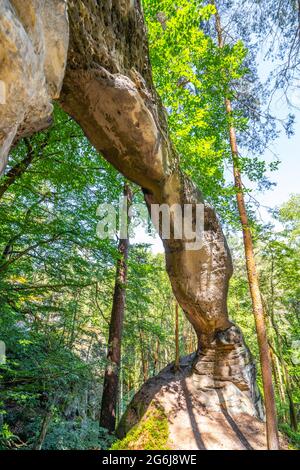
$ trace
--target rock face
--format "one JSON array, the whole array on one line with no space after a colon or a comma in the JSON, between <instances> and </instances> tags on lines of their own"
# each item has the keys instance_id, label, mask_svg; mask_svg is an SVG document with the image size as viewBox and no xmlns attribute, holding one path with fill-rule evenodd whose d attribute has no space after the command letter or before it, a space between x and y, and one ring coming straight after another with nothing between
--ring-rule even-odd
<instances>
[{"instance_id":1,"label":"rock face","mask_svg":"<svg viewBox=\"0 0 300 470\"><path fill-rule=\"evenodd\" d=\"M52 107L51 101L59 96L65 72L69 33L68 29L67 6L65 0L1 0L0 5L0 135L0 174L5 166L8 153L12 144L25 135L29 135L48 126L51 121Z\"/></svg>"}]
</instances>

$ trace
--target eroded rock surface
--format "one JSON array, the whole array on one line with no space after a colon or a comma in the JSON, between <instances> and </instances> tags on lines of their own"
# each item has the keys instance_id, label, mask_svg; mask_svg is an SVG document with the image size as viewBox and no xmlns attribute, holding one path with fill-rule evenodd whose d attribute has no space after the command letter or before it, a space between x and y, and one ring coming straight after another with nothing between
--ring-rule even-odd
<instances>
[{"instance_id":1,"label":"eroded rock surface","mask_svg":"<svg viewBox=\"0 0 300 470\"><path fill-rule=\"evenodd\" d=\"M30 135L37 131L46 127L50 124L53 107L51 101L59 96L65 72L69 37L67 7L65 0L0 0L0 79L1 83L0 92L0 174L6 164L8 153L12 144L25 135Z\"/></svg>"},{"instance_id":2,"label":"eroded rock surface","mask_svg":"<svg viewBox=\"0 0 300 470\"><path fill-rule=\"evenodd\" d=\"M240 342L235 344L227 354L223 348L218 350L220 357L213 350L201 355L200 362L196 354L183 358L180 363L180 371L174 372L174 365L169 365L156 376L147 381L133 399L123 417L117 430L118 436L122 439L136 426L149 416L153 416L153 410L157 410L168 419L168 448L179 450L267 450L266 439L262 407L255 380L255 365L247 349ZM237 363L237 358L241 368L249 371L242 376L234 368ZM287 448L286 442L281 438L281 448ZM212 364L219 371L215 376L212 368ZM234 337L238 333L234 328ZM132 443L132 449L138 448Z\"/></svg>"}]
</instances>

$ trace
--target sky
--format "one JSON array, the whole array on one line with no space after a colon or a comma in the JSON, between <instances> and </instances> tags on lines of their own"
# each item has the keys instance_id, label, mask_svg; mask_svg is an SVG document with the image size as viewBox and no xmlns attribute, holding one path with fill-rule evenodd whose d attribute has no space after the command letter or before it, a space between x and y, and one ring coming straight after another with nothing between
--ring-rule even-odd
<instances>
[{"instance_id":1,"label":"sky","mask_svg":"<svg viewBox=\"0 0 300 470\"><path fill-rule=\"evenodd\" d=\"M260 204L272 207L278 206L287 201L291 193L300 193L300 111L292 110L296 117L295 128L295 134L289 138L283 134L272 144L272 150L278 155L280 162L279 169L275 172L273 172L268 175L272 181L276 183L276 186L272 189L264 193L256 194ZM265 159L269 161L273 158L270 151L265 151ZM280 112L286 107L281 106Z\"/></svg>"}]
</instances>

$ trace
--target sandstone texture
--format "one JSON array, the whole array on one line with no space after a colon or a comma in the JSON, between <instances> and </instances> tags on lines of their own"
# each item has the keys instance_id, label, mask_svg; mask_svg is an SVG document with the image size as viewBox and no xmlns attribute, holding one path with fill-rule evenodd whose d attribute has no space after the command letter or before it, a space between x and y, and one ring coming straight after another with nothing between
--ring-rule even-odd
<instances>
[{"instance_id":1,"label":"sandstone texture","mask_svg":"<svg viewBox=\"0 0 300 470\"><path fill-rule=\"evenodd\" d=\"M30 135L37 131L46 127L50 124L52 111L52 100L59 97L65 71L69 37L67 7L65 0L0 0L0 91L1 95L0 104L0 173L4 169L9 151L12 144L25 135Z\"/></svg>"},{"instance_id":2,"label":"sandstone texture","mask_svg":"<svg viewBox=\"0 0 300 470\"><path fill-rule=\"evenodd\" d=\"M253 372L239 381L238 376L229 377L221 362L215 361L216 367L223 368L223 372L219 372L215 382L212 373L205 373L204 367L199 374L199 358L194 354L181 359L180 370L175 373L173 365L169 365L156 376L148 380L132 400L119 425L117 432L121 440L132 430L143 422L149 416L154 416L158 412L167 418L168 425L167 448L177 450L267 450L265 426L260 398L257 392ZM247 351L243 351L249 361L248 366L255 370L255 366ZM289 444L281 437L281 449L287 449ZM235 363L229 353L228 365ZM210 354L205 358L211 363ZM131 449L138 448L132 443ZM242 363L244 359L238 354Z\"/></svg>"}]
</instances>

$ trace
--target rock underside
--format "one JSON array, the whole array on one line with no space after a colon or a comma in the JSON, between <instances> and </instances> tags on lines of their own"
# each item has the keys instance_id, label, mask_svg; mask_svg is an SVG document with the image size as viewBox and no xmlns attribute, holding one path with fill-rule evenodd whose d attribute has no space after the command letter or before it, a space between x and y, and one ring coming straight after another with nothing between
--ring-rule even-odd
<instances>
[{"instance_id":1,"label":"rock underside","mask_svg":"<svg viewBox=\"0 0 300 470\"><path fill-rule=\"evenodd\" d=\"M19 139L49 126L53 109L52 100L59 97L65 72L69 39L69 29L67 11L67 6L65 0L2 0L0 11L0 137L0 175L5 167L9 150Z\"/></svg>"}]
</instances>

